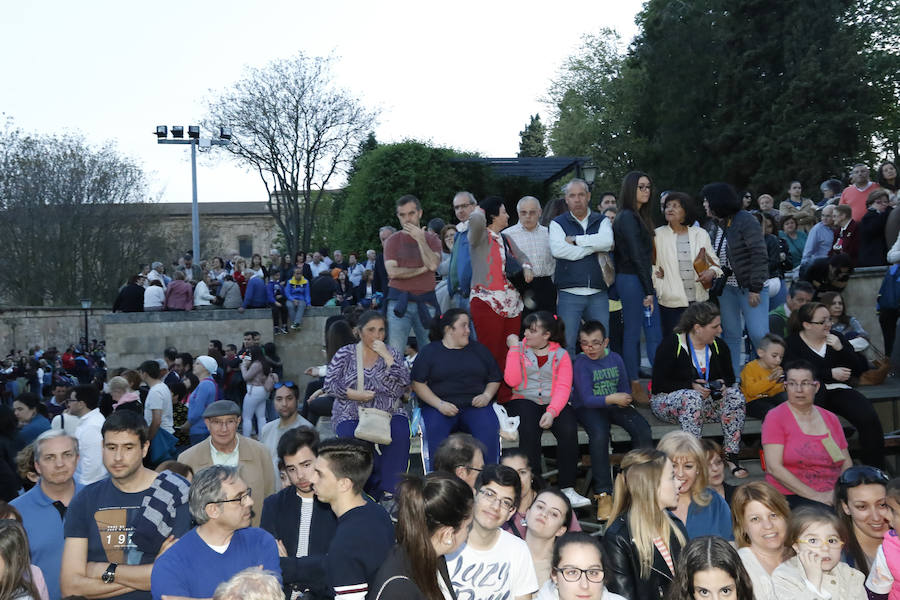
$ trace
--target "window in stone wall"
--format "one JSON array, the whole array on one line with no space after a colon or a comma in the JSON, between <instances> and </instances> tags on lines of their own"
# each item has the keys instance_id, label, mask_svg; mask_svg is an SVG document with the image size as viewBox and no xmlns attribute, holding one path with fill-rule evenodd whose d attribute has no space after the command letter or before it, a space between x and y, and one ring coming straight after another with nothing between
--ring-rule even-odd
<instances>
[{"instance_id":1,"label":"window in stone wall","mask_svg":"<svg viewBox=\"0 0 900 600\"><path fill-rule=\"evenodd\" d=\"M238 239L238 249L241 256L249 259L253 253L253 249L252 238L248 236L240 236Z\"/></svg>"}]
</instances>

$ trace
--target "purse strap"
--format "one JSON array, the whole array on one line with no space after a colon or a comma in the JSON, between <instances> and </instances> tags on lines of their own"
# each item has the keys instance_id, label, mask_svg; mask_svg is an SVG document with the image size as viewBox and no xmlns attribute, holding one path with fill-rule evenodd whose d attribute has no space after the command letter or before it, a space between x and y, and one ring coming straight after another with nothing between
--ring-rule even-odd
<instances>
[{"instance_id":1,"label":"purse strap","mask_svg":"<svg viewBox=\"0 0 900 600\"><path fill-rule=\"evenodd\" d=\"M363 352L363 341L359 341L356 347L357 382L357 390L361 392L365 391L364 382Z\"/></svg>"}]
</instances>

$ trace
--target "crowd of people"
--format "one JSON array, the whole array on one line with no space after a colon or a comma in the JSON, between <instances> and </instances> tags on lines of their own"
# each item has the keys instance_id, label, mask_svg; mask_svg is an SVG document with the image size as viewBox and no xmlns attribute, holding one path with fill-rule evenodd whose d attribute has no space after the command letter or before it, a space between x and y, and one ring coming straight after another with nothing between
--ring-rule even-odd
<instances>
[{"instance_id":1,"label":"crowd of people","mask_svg":"<svg viewBox=\"0 0 900 600\"><path fill-rule=\"evenodd\" d=\"M12 599L209 597L249 584L249 567L262 567L280 584L285 598L502 598L774 598L789 593L804 598L885 598L894 593L900 484L885 473L884 433L871 403L856 388L864 376L879 376L865 354L872 339L846 310L841 292L852 268L889 258L896 171L886 162L875 185L862 164L854 168L850 186L815 203L793 181L777 211L771 195L740 194L724 183L707 184L698 199L676 191L661 193L662 226L654 227L652 178L641 171L626 175L620 194L604 193L595 207L587 183L574 178L548 207L530 195L518 201L514 226L501 198L458 192L451 203L459 224L424 223L421 203L409 194L396 200L398 227L381 227L382 252L368 251L366 264L326 251L265 264L260 256L196 263L186 254L169 278L158 261L147 266L120 291L115 310L189 310L200 307L270 308L277 334L301 327L305 307L330 303L344 309L325 325L326 364L310 366L307 390L286 379L276 346L247 331L240 347L213 339L197 356L171 348L131 369L106 368L101 343L7 357L0 437L5 516L18 523L0 523L0 591ZM602 539L583 532L574 512L593 503L578 491L579 425L587 434L597 519L607 523ZM765 479L734 487L724 479L748 477L739 460L746 416L761 419ZM632 438L614 476L610 463L610 425L620 425ZM679 426L656 443L639 405L648 406L654 417ZM420 434L424 477L408 475L411 435ZM544 480L544 432L555 436L553 487ZM859 433L858 465L854 465L841 416ZM721 423L723 444L701 437L706 422ZM517 440L518 448L501 450L503 438ZM330 432L316 422L329 416Z\"/></svg>"}]
</instances>

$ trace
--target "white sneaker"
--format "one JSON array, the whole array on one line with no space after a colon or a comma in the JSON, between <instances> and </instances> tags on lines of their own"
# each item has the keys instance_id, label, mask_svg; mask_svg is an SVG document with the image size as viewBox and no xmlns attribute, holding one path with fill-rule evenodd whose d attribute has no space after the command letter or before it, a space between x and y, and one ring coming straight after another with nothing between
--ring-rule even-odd
<instances>
[{"instance_id":1,"label":"white sneaker","mask_svg":"<svg viewBox=\"0 0 900 600\"><path fill-rule=\"evenodd\" d=\"M572 508L578 508L590 505L591 503L589 499L580 495L572 487L568 487L561 490L565 496L569 499Z\"/></svg>"}]
</instances>

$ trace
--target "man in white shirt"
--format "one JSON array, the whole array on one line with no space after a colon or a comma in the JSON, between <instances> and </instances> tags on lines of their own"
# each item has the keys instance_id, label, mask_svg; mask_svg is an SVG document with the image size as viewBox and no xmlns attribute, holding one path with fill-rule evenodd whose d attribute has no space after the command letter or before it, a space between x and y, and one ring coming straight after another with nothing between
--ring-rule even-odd
<instances>
[{"instance_id":1,"label":"man in white shirt","mask_svg":"<svg viewBox=\"0 0 900 600\"><path fill-rule=\"evenodd\" d=\"M274 405L280 419L268 422L263 428L258 440L271 452L275 473L278 474L278 443L283 434L292 429L302 426L313 427L310 422L298 414L298 386L292 381L275 383Z\"/></svg>"},{"instance_id":2,"label":"man in white shirt","mask_svg":"<svg viewBox=\"0 0 900 600\"><path fill-rule=\"evenodd\" d=\"M146 275L146 279L148 283L155 280L160 282L164 290L166 286L165 280L159 270L162 269L163 265L161 262L157 261L152 263L150 272Z\"/></svg>"},{"instance_id":3,"label":"man in white shirt","mask_svg":"<svg viewBox=\"0 0 900 600\"><path fill-rule=\"evenodd\" d=\"M521 600L530 599L538 589L538 582L531 555L526 542L501 528L518 507L521 493L521 483L517 472L512 468L501 465L486 465L478 479L472 526L465 546L455 554L447 556L447 566L457 597L475 600L502 598Z\"/></svg>"},{"instance_id":4,"label":"man in white shirt","mask_svg":"<svg viewBox=\"0 0 900 600\"><path fill-rule=\"evenodd\" d=\"M98 408L99 400L99 391L95 386L88 384L81 384L73 388L69 401L69 410L81 419L74 435L78 441L79 459L75 475L75 481L81 485L87 485L104 479L108 474L103 462L103 437L101 432L105 418Z\"/></svg>"},{"instance_id":5,"label":"man in white shirt","mask_svg":"<svg viewBox=\"0 0 900 600\"><path fill-rule=\"evenodd\" d=\"M57 404L64 407L63 412L54 416L51 422L51 429L58 430L64 430L66 434L74 437L76 431L81 421L81 416L89 412L83 403L76 402L74 408L69 401L73 389L63 384L55 384L53 392ZM57 395L64 391L66 395L60 400Z\"/></svg>"},{"instance_id":6,"label":"man in white shirt","mask_svg":"<svg viewBox=\"0 0 900 600\"><path fill-rule=\"evenodd\" d=\"M328 263L324 262L321 252L314 252L312 261L309 265L312 276L313 279L328 271L329 269Z\"/></svg>"},{"instance_id":7,"label":"man in white shirt","mask_svg":"<svg viewBox=\"0 0 900 600\"><path fill-rule=\"evenodd\" d=\"M546 311L556 314L556 288L552 279L556 266L556 262L550 249L548 228L539 223L542 211L539 200L532 196L525 196L518 201L516 208L519 220L517 224L507 228L502 233L514 241L530 260L534 278L526 287L522 297L525 307L523 316L535 311Z\"/></svg>"},{"instance_id":8,"label":"man in white shirt","mask_svg":"<svg viewBox=\"0 0 900 600\"><path fill-rule=\"evenodd\" d=\"M549 233L551 253L556 258L555 281L558 291L558 315L565 325L567 350L574 356L578 332L582 319L599 321L609 331L609 307L607 278L615 273L605 273L602 264L610 258L604 254L612 250L614 241L611 222L600 214L590 210L590 192L586 182L577 178L572 180L563 188L568 211L550 222Z\"/></svg>"}]
</instances>

